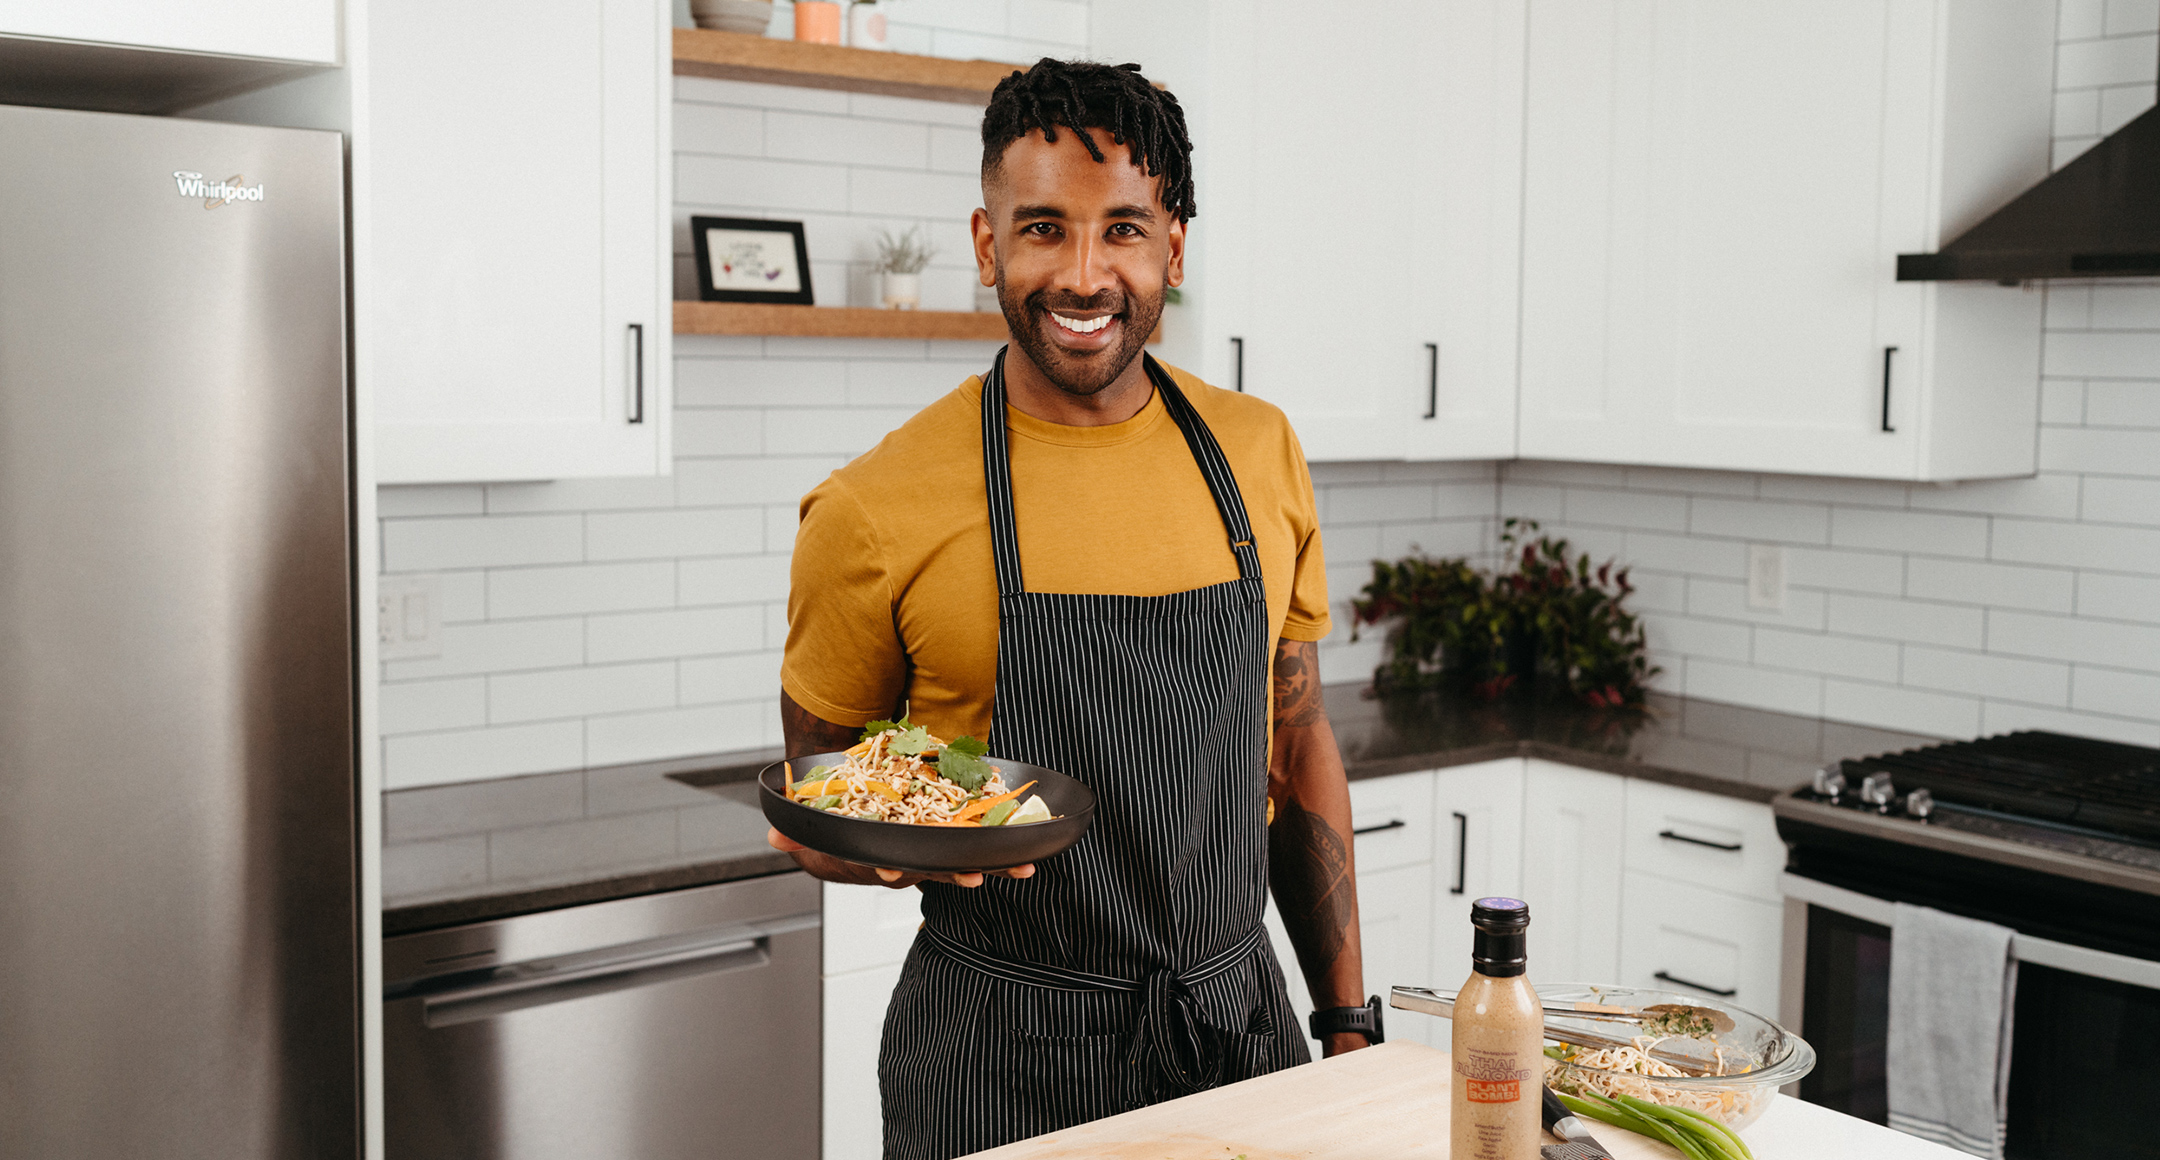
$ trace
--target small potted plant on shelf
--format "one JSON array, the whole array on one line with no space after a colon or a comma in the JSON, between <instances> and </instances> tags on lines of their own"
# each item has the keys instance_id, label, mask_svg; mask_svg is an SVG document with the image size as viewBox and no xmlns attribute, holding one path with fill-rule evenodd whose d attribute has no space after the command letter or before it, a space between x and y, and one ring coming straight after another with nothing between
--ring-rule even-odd
<instances>
[{"instance_id":1,"label":"small potted plant on shelf","mask_svg":"<svg viewBox=\"0 0 2160 1160\"><path fill-rule=\"evenodd\" d=\"M913 310L918 308L920 300L920 273L936 253L920 236L919 227L911 227L896 238L888 231L882 231L879 238L877 266L880 280L880 298L885 309Z\"/></svg>"},{"instance_id":2,"label":"small potted plant on shelf","mask_svg":"<svg viewBox=\"0 0 2160 1160\"><path fill-rule=\"evenodd\" d=\"M1601 708L1640 708L1648 679L1662 670L1648 663L1644 628L1624 602L1634 590L1627 569L1610 561L1593 568L1587 552L1573 558L1566 540L1540 535L1537 522L1512 518L1504 521L1501 540L1507 570L1486 575L1461 558L1436 560L1418 554L1393 562L1375 560L1373 579L1352 603L1354 628L1389 622L1388 657L1375 671L1375 687L1382 693L1459 686L1486 700L1508 695L1564 695Z\"/></svg>"}]
</instances>

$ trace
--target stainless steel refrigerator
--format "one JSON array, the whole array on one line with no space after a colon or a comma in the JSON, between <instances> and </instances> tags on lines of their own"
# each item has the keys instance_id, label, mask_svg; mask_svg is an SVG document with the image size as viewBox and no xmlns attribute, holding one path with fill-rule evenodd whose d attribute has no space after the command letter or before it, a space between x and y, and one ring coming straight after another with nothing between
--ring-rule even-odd
<instances>
[{"instance_id":1,"label":"stainless steel refrigerator","mask_svg":"<svg viewBox=\"0 0 2160 1160\"><path fill-rule=\"evenodd\" d=\"M0 1160L135 1157L345 1157L357 1153L360 1115L353 598L346 373L342 141L334 134L6 106L0 110L0 600Z\"/></svg>"}]
</instances>

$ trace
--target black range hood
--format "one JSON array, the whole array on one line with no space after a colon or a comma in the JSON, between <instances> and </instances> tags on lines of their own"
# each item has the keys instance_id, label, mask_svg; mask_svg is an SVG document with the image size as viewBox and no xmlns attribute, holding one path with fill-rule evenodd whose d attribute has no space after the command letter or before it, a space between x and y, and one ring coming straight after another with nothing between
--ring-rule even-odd
<instances>
[{"instance_id":1,"label":"black range hood","mask_svg":"<svg viewBox=\"0 0 2160 1160\"><path fill-rule=\"evenodd\" d=\"M2049 278L2160 276L2160 107L2151 108L1933 254L1899 254L1898 281L1989 280L2007 282Z\"/></svg>"}]
</instances>

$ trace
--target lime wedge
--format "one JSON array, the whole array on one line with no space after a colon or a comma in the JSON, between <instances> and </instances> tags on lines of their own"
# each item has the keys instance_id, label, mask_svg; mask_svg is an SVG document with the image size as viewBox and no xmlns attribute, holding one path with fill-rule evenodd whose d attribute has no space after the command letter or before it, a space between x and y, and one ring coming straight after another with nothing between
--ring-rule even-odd
<instances>
[{"instance_id":1,"label":"lime wedge","mask_svg":"<svg viewBox=\"0 0 2160 1160\"><path fill-rule=\"evenodd\" d=\"M1052 816L1050 809L1039 795L1031 795L1023 805L1005 820L1005 824L1010 825L1050 820Z\"/></svg>"}]
</instances>

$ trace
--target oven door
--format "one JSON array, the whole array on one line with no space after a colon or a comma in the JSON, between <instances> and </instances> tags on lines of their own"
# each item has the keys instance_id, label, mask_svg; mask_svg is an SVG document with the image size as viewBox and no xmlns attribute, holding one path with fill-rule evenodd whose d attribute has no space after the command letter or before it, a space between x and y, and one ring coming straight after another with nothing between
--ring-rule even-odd
<instances>
[{"instance_id":1,"label":"oven door","mask_svg":"<svg viewBox=\"0 0 2160 1160\"><path fill-rule=\"evenodd\" d=\"M2012 942L2019 962L2005 1155L2011 1160L2081 1160L2150 1154L2155 1138L2152 1120L2143 1110L2160 1078L2160 961L2103 951L2019 933ZM1878 1123L1887 1123L1885 1067L1893 902L1787 872L1781 882L1785 900L1785 953L1781 984L1781 1017L1816 1048L1819 1063L1795 1093L1803 1099Z\"/></svg>"}]
</instances>

